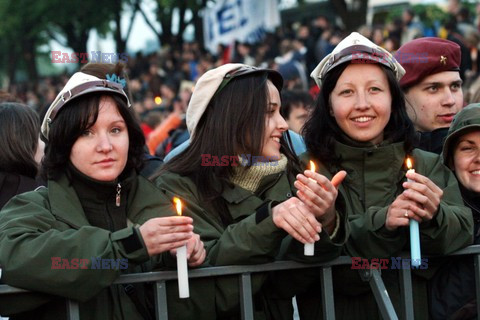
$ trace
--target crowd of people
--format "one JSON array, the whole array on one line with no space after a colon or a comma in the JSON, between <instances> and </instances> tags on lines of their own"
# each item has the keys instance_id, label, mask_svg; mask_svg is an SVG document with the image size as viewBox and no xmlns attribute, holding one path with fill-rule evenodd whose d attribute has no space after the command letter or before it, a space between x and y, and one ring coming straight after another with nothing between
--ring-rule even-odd
<instances>
[{"instance_id":1,"label":"crowd of people","mask_svg":"<svg viewBox=\"0 0 480 320\"><path fill-rule=\"evenodd\" d=\"M341 255L366 259L388 259L405 255L413 246L411 222L417 223L421 254L429 258L427 270L414 268L412 278L415 319L468 319L477 317L472 257L452 260L442 257L480 240L480 105L471 91L477 81L476 48L464 42L468 32L479 32L459 8L451 7L455 23L448 24L446 37L428 37L411 10L404 10L403 21L392 25L401 28L369 32L368 28L346 35L321 16L310 25L298 25L294 33L271 35L256 47L239 42L234 48L220 47L217 56L203 52L198 44L190 43L145 57L139 54L125 64L88 63L70 77L47 79L36 89L43 98L14 86L0 97L0 140L4 146L0 158L0 261L3 283L31 291L14 296L0 296L0 315L18 319L61 319L67 314L64 298L79 300L81 319L154 319L152 291L148 284L111 285L121 274L157 270L175 270L177 247L186 246L189 267L259 264L279 260L292 260L307 263L329 261ZM292 297L296 298L300 319L322 319L319 270L307 269L301 273L283 272L261 273L251 276L255 319L293 319ZM169 318L176 319L240 319L239 282L234 276L190 280L190 299L180 299L176 285L167 285ZM370 285L350 265L333 267L335 314L338 319L381 319ZM397 314L402 318L400 272L393 267L382 270L382 277ZM95 268L94 260L125 262L125 268ZM177 218L173 198L182 199L184 215ZM414 172L405 162L412 160Z\"/></svg>"}]
</instances>

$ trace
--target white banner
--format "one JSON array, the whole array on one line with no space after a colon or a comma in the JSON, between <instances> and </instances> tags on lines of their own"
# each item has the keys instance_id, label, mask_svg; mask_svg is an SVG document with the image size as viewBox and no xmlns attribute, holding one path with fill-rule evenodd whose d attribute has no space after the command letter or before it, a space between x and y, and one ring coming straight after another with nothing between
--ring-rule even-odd
<instances>
[{"instance_id":1,"label":"white banner","mask_svg":"<svg viewBox=\"0 0 480 320\"><path fill-rule=\"evenodd\" d=\"M266 31L274 31L276 27L280 25L280 15L277 4L277 0L218 0L214 7L206 8L203 20L204 30L205 47L212 53L216 52L218 44L230 44L234 41L253 43L261 41Z\"/></svg>"}]
</instances>

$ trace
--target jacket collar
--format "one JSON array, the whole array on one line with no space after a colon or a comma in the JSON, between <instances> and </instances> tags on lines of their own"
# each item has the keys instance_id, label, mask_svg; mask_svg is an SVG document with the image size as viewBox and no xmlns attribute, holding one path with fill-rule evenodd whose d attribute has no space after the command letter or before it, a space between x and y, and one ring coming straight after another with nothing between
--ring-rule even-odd
<instances>
[{"instance_id":1,"label":"jacket collar","mask_svg":"<svg viewBox=\"0 0 480 320\"><path fill-rule=\"evenodd\" d=\"M64 174L56 181L48 180L48 193L50 204L52 214L60 220L68 224L73 228L77 228L90 225L84 214L81 203L74 189L70 184L66 175ZM160 206L165 207L165 204L170 204L170 202L160 190L155 187L152 183L142 176L132 173L136 178L128 195L127 216L130 220L140 224L151 218L159 216L158 210ZM140 212L142 220L138 220ZM172 205L172 215L175 215ZM140 198L138 194L142 195Z\"/></svg>"},{"instance_id":2,"label":"jacket collar","mask_svg":"<svg viewBox=\"0 0 480 320\"><path fill-rule=\"evenodd\" d=\"M74 189L70 184L66 175L64 174L57 180L48 180L48 192L52 214L73 227L88 226L90 225L83 212L82 206L78 197Z\"/></svg>"}]
</instances>

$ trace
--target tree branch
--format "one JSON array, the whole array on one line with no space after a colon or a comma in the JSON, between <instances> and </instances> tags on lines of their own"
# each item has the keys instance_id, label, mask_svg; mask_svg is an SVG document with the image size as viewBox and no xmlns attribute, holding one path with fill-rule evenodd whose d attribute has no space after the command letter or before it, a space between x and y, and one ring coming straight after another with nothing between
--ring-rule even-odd
<instances>
[{"instance_id":1,"label":"tree branch","mask_svg":"<svg viewBox=\"0 0 480 320\"><path fill-rule=\"evenodd\" d=\"M155 28L144 12L140 6L139 7L139 11L142 15L144 19L147 24L152 30L156 35L159 39L161 36L161 35Z\"/></svg>"}]
</instances>

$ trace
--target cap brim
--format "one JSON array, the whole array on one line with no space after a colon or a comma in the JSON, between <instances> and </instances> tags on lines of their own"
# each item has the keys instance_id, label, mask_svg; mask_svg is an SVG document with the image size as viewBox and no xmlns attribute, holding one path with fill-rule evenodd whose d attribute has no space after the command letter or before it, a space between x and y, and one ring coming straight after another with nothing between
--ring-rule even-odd
<instances>
[{"instance_id":1,"label":"cap brim","mask_svg":"<svg viewBox=\"0 0 480 320\"><path fill-rule=\"evenodd\" d=\"M451 144L458 138L470 132L476 131L480 131L480 124L471 124L465 126L458 130L453 133L446 138L444 144L444 148L442 152L443 160L444 160L444 164L448 166L448 159L449 155L452 151L451 149L452 145Z\"/></svg>"}]
</instances>

